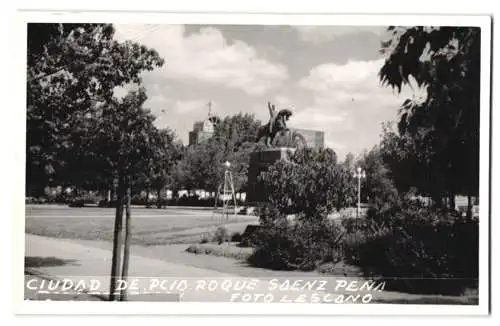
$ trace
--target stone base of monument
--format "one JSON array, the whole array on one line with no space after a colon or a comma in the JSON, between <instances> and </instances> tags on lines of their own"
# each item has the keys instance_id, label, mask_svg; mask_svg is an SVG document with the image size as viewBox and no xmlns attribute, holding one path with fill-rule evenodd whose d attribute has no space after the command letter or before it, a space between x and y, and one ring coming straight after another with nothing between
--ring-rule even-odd
<instances>
[{"instance_id":1,"label":"stone base of monument","mask_svg":"<svg viewBox=\"0 0 500 326\"><path fill-rule=\"evenodd\" d=\"M293 153L297 149L289 147L279 147L277 148L272 148L261 150L251 153L250 158L248 174L248 188L246 200L247 204L251 206L261 206L267 202L267 198L265 198L265 192L262 186L259 182L258 178L263 172L267 171L268 167L280 160L288 160L290 153Z\"/></svg>"}]
</instances>

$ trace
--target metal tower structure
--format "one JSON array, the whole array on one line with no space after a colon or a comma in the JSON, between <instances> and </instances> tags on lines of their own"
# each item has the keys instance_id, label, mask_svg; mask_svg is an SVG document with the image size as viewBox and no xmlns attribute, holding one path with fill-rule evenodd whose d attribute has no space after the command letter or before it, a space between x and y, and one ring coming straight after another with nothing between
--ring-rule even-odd
<instances>
[{"instance_id":1,"label":"metal tower structure","mask_svg":"<svg viewBox=\"0 0 500 326\"><path fill-rule=\"evenodd\" d=\"M236 196L234 188L233 176L230 168L230 164L227 160L225 163L224 180L223 184L219 185L217 193L215 200L215 206L214 213L216 218L218 222L222 223L229 220L229 214L237 214L237 207ZM219 197L222 197L222 210L220 211L217 206ZM235 203L231 210L232 203Z\"/></svg>"}]
</instances>

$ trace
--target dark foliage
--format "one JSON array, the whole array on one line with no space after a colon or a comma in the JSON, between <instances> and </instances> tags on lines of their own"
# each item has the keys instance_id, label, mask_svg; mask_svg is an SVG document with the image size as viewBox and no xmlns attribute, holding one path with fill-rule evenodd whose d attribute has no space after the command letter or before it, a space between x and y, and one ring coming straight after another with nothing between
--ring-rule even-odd
<instances>
[{"instance_id":1,"label":"dark foliage","mask_svg":"<svg viewBox=\"0 0 500 326\"><path fill-rule=\"evenodd\" d=\"M289 160L279 160L267 169L261 176L260 181L270 204L284 214L299 214L308 219L320 220L326 218L329 213L349 206L354 202L356 189L352 174L347 168L337 162L336 152L328 148L319 150L304 148L290 154Z\"/></svg>"},{"instance_id":2,"label":"dark foliage","mask_svg":"<svg viewBox=\"0 0 500 326\"><path fill-rule=\"evenodd\" d=\"M334 223L326 222L321 223L308 221L302 221L295 224L291 224L286 220L281 219L271 224L263 225L256 233L254 240L255 249L253 254L249 257L248 261L251 265L278 270L292 270L296 269L305 270L314 270L322 263L331 261L335 261L339 259L339 241L341 237L341 233L339 228Z\"/></svg>"},{"instance_id":3,"label":"dark foliage","mask_svg":"<svg viewBox=\"0 0 500 326\"><path fill-rule=\"evenodd\" d=\"M420 193L428 194L438 203L445 194L460 194L477 197L479 189L479 137L481 52L481 29L476 27L433 27L415 26L413 27L390 27L392 37L382 44L382 51L389 54L380 72L380 78L382 82L400 91L403 86L409 85L412 78L419 87L425 87L425 97L421 101L407 98L401 106L398 127L401 140L410 140L401 148L409 150L402 166L408 168L411 172L412 186L417 186Z\"/></svg>"},{"instance_id":4,"label":"dark foliage","mask_svg":"<svg viewBox=\"0 0 500 326\"><path fill-rule=\"evenodd\" d=\"M242 237L241 233L237 232L233 232L230 237L230 241L233 242L241 242L242 238Z\"/></svg>"},{"instance_id":5,"label":"dark foliage","mask_svg":"<svg viewBox=\"0 0 500 326\"><path fill-rule=\"evenodd\" d=\"M478 222L474 220L463 218L456 213L450 211L438 210L422 207L409 206L399 211L391 213L387 212L380 216L373 212L368 221L360 228L346 236L343 242L344 248L344 256L347 262L361 267L367 276L378 276L387 281L387 288L420 293L460 294L465 288L477 286L479 245Z\"/></svg>"}]
</instances>

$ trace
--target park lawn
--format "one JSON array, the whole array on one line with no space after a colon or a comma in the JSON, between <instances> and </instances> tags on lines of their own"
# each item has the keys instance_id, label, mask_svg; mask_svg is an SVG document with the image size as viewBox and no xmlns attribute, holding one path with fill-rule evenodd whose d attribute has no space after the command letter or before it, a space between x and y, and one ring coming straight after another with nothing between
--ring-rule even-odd
<instances>
[{"instance_id":1,"label":"park lawn","mask_svg":"<svg viewBox=\"0 0 500 326\"><path fill-rule=\"evenodd\" d=\"M203 220L195 220L176 224L164 218L148 218L146 219L138 219L132 222L132 244L145 245L158 245L174 243L191 243L199 241L204 233L212 231L218 225L214 222ZM85 218L28 218L26 221L25 232L31 234L43 236L67 239L84 240L88 240L113 241L114 223L113 219L107 219L101 218L92 220ZM249 222L234 222L226 225L227 228L235 231L233 232L242 232Z\"/></svg>"},{"instance_id":2,"label":"park lawn","mask_svg":"<svg viewBox=\"0 0 500 326\"><path fill-rule=\"evenodd\" d=\"M192 243L199 242L203 234L214 231L220 223L209 214L199 214L195 212L178 211L152 210L137 210L132 212L132 244L147 246L180 243ZM56 211L40 210L34 213L28 211L25 221L25 233L64 239L85 240L94 240L112 242L114 231L114 218L113 211L108 209L67 209ZM253 219L245 217L232 217L225 225L229 232L243 232L248 224L253 223Z\"/></svg>"}]
</instances>

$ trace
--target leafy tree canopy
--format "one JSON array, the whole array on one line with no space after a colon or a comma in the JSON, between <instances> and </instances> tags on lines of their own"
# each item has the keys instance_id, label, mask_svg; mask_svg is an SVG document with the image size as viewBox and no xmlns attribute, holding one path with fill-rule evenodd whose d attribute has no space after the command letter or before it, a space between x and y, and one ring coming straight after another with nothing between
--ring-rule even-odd
<instances>
[{"instance_id":1,"label":"leafy tree canopy","mask_svg":"<svg viewBox=\"0 0 500 326\"><path fill-rule=\"evenodd\" d=\"M419 184L421 192L430 192L435 199L452 194L478 195L479 157L480 68L480 29L471 27L442 27L430 28L418 26L409 28L388 27L393 36L382 44L382 52L389 54L380 72L381 82L399 90L405 85L410 85L410 76L414 79L418 86L426 90L426 98L422 101L408 99L402 104L398 130L403 140L411 142L411 150L417 153L413 165L418 168L421 176L425 175L429 183L423 187Z\"/></svg>"},{"instance_id":2,"label":"leafy tree canopy","mask_svg":"<svg viewBox=\"0 0 500 326\"><path fill-rule=\"evenodd\" d=\"M141 82L140 73L163 65L164 61L156 51L132 42L120 43L113 39L114 29L112 25L106 24L28 24L27 110L27 186L44 186L51 183L66 184L71 173L67 169L71 159L78 157L83 134L90 134L94 117L107 109L116 108L113 98L114 88L128 84Z\"/></svg>"},{"instance_id":3,"label":"leafy tree canopy","mask_svg":"<svg viewBox=\"0 0 500 326\"><path fill-rule=\"evenodd\" d=\"M260 125L260 121L256 120L254 115L239 113L219 120L215 127L214 133L212 137L206 141L188 148L182 161L179 166L178 176L183 179L183 183L187 189L203 189L215 192L223 181L225 168L224 164L225 160L230 162L236 191L244 190L247 182L247 174L249 163L249 155L259 145L255 143L258 129Z\"/></svg>"},{"instance_id":4,"label":"leafy tree canopy","mask_svg":"<svg viewBox=\"0 0 500 326\"><path fill-rule=\"evenodd\" d=\"M323 219L335 209L339 210L353 204L356 198L356 184L351 171L342 164L337 164L337 158L335 152L330 149L315 150L308 148L295 150L288 160L282 160L278 161L268 168L267 172L264 172L261 178L266 192L266 198L269 198L270 204L285 214L300 214L309 219Z\"/></svg>"}]
</instances>

